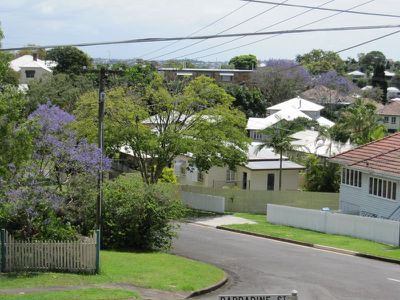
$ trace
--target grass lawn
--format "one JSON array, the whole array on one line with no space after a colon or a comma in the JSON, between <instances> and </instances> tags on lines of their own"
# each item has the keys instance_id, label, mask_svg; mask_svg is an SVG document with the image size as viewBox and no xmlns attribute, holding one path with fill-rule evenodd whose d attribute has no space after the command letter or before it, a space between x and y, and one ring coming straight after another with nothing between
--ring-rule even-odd
<instances>
[{"instance_id":1,"label":"grass lawn","mask_svg":"<svg viewBox=\"0 0 400 300\"><path fill-rule=\"evenodd\" d=\"M13 275L0 275L0 289L13 288L43 287L80 285L102 283L124 283L136 285L149 288L174 291L193 291L210 286L223 279L224 275L223 271L211 265L164 253L141 253L121 252L101 251L101 273L97 275L85 275L58 273L41 273Z\"/></svg>"},{"instance_id":2,"label":"grass lawn","mask_svg":"<svg viewBox=\"0 0 400 300\"><path fill-rule=\"evenodd\" d=\"M400 260L400 248L379 243L355 238L344 236L326 234L308 230L299 229L287 226L275 225L266 222L266 216L262 215L243 213L234 213L235 216L246 218L258 223L256 224L229 225L224 227L242 230L255 233L268 235L270 236L289 239L313 244L317 244L332 247L339 248L382 257Z\"/></svg>"},{"instance_id":3,"label":"grass lawn","mask_svg":"<svg viewBox=\"0 0 400 300\"><path fill-rule=\"evenodd\" d=\"M5 300L55 300L53 299L62 300L72 300L77 299L94 300L125 299L135 299L139 298L139 294L134 292L118 289L94 288L90 288L88 289L72 290L68 291L46 292L40 292L29 294L7 295L2 295L0 299Z\"/></svg>"}]
</instances>

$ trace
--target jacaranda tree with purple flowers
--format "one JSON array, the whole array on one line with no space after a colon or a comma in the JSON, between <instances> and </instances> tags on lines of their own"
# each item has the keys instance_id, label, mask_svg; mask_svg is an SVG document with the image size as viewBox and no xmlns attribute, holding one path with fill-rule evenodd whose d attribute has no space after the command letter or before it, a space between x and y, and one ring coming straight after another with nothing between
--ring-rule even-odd
<instances>
[{"instance_id":1,"label":"jacaranda tree with purple flowers","mask_svg":"<svg viewBox=\"0 0 400 300\"><path fill-rule=\"evenodd\" d=\"M101 153L100 149L96 145L88 143L85 139L78 139L76 133L68 127L74 121L74 117L51 103L42 104L32 113L28 116L27 121L33 137L33 150L28 161L22 169L11 168L14 173L13 180L2 181L0 204L0 227L5 228L20 238L52 239L66 239L73 238L76 234L76 220L68 212L78 206L83 206L82 197L89 201L93 200L93 192L95 188L96 176L100 170L101 157L103 161L103 170L109 170L111 161ZM85 207L80 207L81 211L85 211ZM75 192L79 185L79 193Z\"/></svg>"}]
</instances>

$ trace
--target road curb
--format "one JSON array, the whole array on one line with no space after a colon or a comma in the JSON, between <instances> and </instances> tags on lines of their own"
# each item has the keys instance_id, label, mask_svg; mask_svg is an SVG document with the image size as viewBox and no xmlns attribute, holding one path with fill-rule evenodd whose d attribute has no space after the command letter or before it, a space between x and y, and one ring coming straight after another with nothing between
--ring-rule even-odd
<instances>
[{"instance_id":1,"label":"road curb","mask_svg":"<svg viewBox=\"0 0 400 300\"><path fill-rule=\"evenodd\" d=\"M220 288L226 284L229 278L225 272L224 272L225 274L223 279L217 283L213 285L203 289L192 292L190 295L185 298L186 299L188 299L197 296L206 294L216 290Z\"/></svg>"},{"instance_id":2,"label":"road curb","mask_svg":"<svg viewBox=\"0 0 400 300\"><path fill-rule=\"evenodd\" d=\"M222 230L249 235L263 238L275 240L289 243L308 247L323 250L329 251L337 253L350 255L353 256L365 258L392 263L400 265L400 260L393 259L376 256L362 253L356 252L349 250L320 245L297 241L289 239L270 236L265 234L261 234L244 231L242 230L229 228L221 226L217 226L216 229Z\"/></svg>"}]
</instances>

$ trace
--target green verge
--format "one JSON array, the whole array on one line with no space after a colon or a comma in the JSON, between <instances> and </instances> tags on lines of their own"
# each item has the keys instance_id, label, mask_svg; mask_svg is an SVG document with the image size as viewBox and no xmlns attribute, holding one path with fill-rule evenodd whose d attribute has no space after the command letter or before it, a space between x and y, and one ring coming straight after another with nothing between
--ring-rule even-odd
<instances>
[{"instance_id":1,"label":"green verge","mask_svg":"<svg viewBox=\"0 0 400 300\"><path fill-rule=\"evenodd\" d=\"M7 295L2 295L0 299L5 300L55 300L53 299L62 300L72 300L76 299L95 300L124 299L138 299L140 294L135 292L124 290L119 289L97 288L91 288L89 289L85 289L64 291L44 292L40 292L27 294Z\"/></svg>"},{"instance_id":2,"label":"green verge","mask_svg":"<svg viewBox=\"0 0 400 300\"><path fill-rule=\"evenodd\" d=\"M400 248L388 245L370 241L344 236L320 233L315 231L305 230L287 226L275 225L267 222L265 215L252 214L246 213L236 213L233 215L255 221L258 224L247 224L223 226L223 227L241 230L253 233L262 234L279 238L283 238L306 243L315 244L337 248L349 250L365 254L377 256L385 258L400 260Z\"/></svg>"},{"instance_id":3,"label":"green verge","mask_svg":"<svg viewBox=\"0 0 400 300\"><path fill-rule=\"evenodd\" d=\"M189 292L208 287L218 282L224 278L224 272L214 266L177 256L164 253L143 253L121 252L101 251L101 273L97 275L86 275L59 273L34 273L11 275L0 275L0 289L7 289L37 287L64 286L76 286L89 284L106 283L125 283L150 288L173 291L185 291Z\"/></svg>"}]
</instances>

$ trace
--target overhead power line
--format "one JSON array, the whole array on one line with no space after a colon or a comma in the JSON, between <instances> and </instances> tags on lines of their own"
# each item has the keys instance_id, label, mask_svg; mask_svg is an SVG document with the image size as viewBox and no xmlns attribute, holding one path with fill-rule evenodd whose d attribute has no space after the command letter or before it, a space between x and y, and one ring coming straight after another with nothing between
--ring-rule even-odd
<instances>
[{"instance_id":1,"label":"overhead power line","mask_svg":"<svg viewBox=\"0 0 400 300\"><path fill-rule=\"evenodd\" d=\"M186 36L188 37L192 36L212 26L231 15L238 11L246 6L252 2L246 2L246 3L235 9L226 14L218 19L203 27L195 31L188 35ZM179 41L175 41L173 42L157 49L144 54L139 57L144 57L163 50L175 44L181 42Z\"/></svg>"},{"instance_id":2,"label":"overhead power line","mask_svg":"<svg viewBox=\"0 0 400 300\"><path fill-rule=\"evenodd\" d=\"M258 40L247 43L230 48L216 52L198 57L194 58L196 59L200 59L211 56L227 52L238 49L258 43L274 38L283 34L277 34L275 35L269 36ZM345 12L345 11L349 11L353 9L367 4L376 0L370 0L368 1L352 7L342 12L337 12L333 14L316 20L302 25L294 28L292 29L295 30L300 29L313 24L332 18ZM240 37L235 40L240 39L244 37ZM310 8L307 12L311 10Z\"/></svg>"},{"instance_id":3,"label":"overhead power line","mask_svg":"<svg viewBox=\"0 0 400 300\"><path fill-rule=\"evenodd\" d=\"M282 4L287 2L290 0L285 0L280 3L277 4L272 7L258 13L232 26L217 33L216 35L220 35L243 24L248 22L278 7ZM174 50L164 54L150 58L150 60L152 60L160 58L177 52L191 47L201 43L207 40L208 39L204 39L188 45Z\"/></svg>"},{"instance_id":4,"label":"overhead power line","mask_svg":"<svg viewBox=\"0 0 400 300\"><path fill-rule=\"evenodd\" d=\"M173 59L178 59L184 57L186 57L199 53L219 47L228 44L244 38L246 37L242 36L232 40L221 43L207 48L203 49L184 55L176 57ZM258 32L269 29L273 27L288 21L296 18L309 12L315 10L313 9L307 9L307 10L301 13L297 14L293 16L267 26L260 29L254 32ZM337 0L331 0L324 3L317 7L320 7L333 2ZM205 57L210 56L215 54L211 54L209 55L203 57ZM376 0L372 0L370 1L374 1Z\"/></svg>"},{"instance_id":5,"label":"overhead power line","mask_svg":"<svg viewBox=\"0 0 400 300\"><path fill-rule=\"evenodd\" d=\"M278 5L290 7L307 8L314 8L319 10L328 11L343 12L351 14L365 15L372 16L389 17L396 18L400 18L400 15L387 14L379 13L364 12L358 11L348 11L340 9L326 8L318 8L314 6L310 6L294 4L292 4L282 3ZM243 1L258 3L269 4L274 5L278 4L277 2L258 0L240 0Z\"/></svg>"},{"instance_id":6,"label":"overhead power line","mask_svg":"<svg viewBox=\"0 0 400 300\"><path fill-rule=\"evenodd\" d=\"M223 38L243 36L260 36L264 35L287 34L295 34L317 32L334 32L347 31L368 30L381 29L400 28L400 24L395 24L393 25L382 25L360 26L339 27L327 28L304 29L298 30L289 30L271 31L254 33L240 33L217 35L206 35L202 36L182 37L158 38L143 38L119 41L98 42L86 43L67 44L57 45L36 46L31 46L8 48L0 48L0 51L29 50L36 49L43 49L67 46L82 47L105 45L118 44L146 43L153 42L171 41L178 40L191 40L208 39Z\"/></svg>"}]
</instances>

